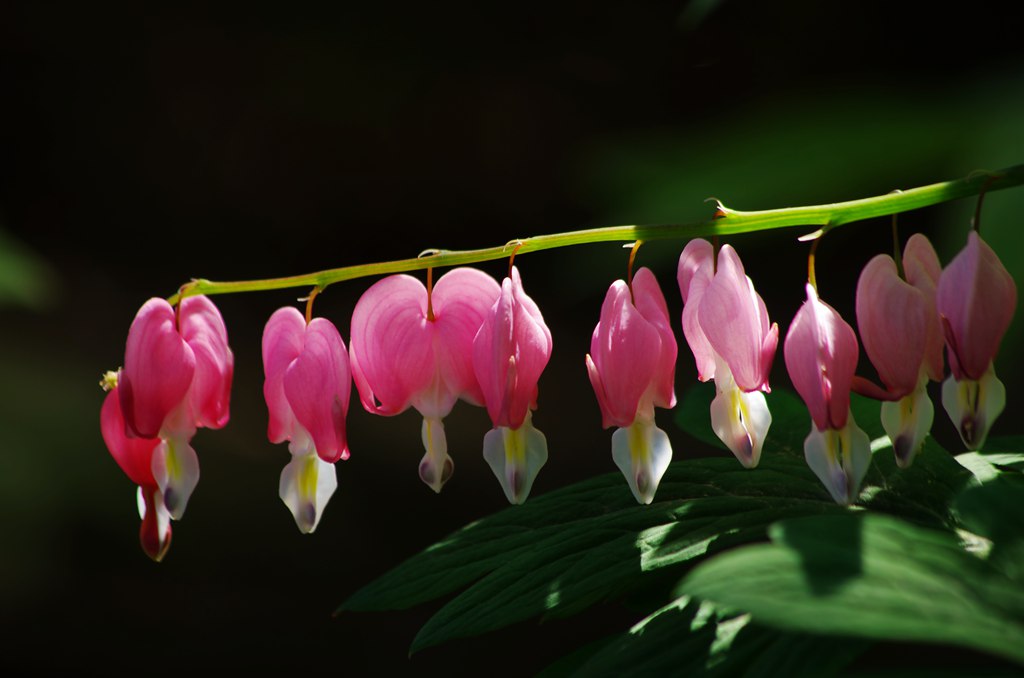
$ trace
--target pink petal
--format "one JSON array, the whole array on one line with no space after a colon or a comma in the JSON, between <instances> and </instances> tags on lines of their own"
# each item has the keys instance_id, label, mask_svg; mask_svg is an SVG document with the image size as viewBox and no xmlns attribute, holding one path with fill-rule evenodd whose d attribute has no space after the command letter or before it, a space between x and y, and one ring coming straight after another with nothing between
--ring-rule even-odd
<instances>
[{"instance_id":1,"label":"pink petal","mask_svg":"<svg viewBox=\"0 0 1024 678\"><path fill-rule=\"evenodd\" d=\"M285 395L297 421L309 432L320 458L329 463L348 457L345 421L350 398L351 380L347 350L341 337L334 325L324 318L314 318L305 329L305 339L302 351L285 371L283 381Z\"/></svg>"},{"instance_id":2,"label":"pink petal","mask_svg":"<svg viewBox=\"0 0 1024 678\"><path fill-rule=\"evenodd\" d=\"M738 386L744 391L767 390L767 383L777 341L777 329L769 325L766 307L746 275L739 257L730 245L724 245L719 253L717 271L701 298L698 314L699 323L710 345L722 358L729 367Z\"/></svg>"},{"instance_id":3,"label":"pink petal","mask_svg":"<svg viewBox=\"0 0 1024 678\"><path fill-rule=\"evenodd\" d=\"M621 280L616 280L609 289L602 307L600 320L592 336L588 368L602 412L603 427L628 427L633 423L642 399L653 388L659 366L662 342L658 329L643 317L633 304L628 286Z\"/></svg>"},{"instance_id":4,"label":"pink petal","mask_svg":"<svg viewBox=\"0 0 1024 678\"><path fill-rule=\"evenodd\" d=\"M894 261L889 255L879 254L870 260L859 277L856 295L856 313L861 340L867 354L889 392L889 399L899 399L915 390L918 383L927 339L926 304L922 292L900 278Z\"/></svg>"},{"instance_id":5,"label":"pink petal","mask_svg":"<svg viewBox=\"0 0 1024 678\"><path fill-rule=\"evenodd\" d=\"M153 451L160 442L159 438L127 438L125 434L125 424L122 414L118 392L118 387L110 391L105 398L101 411L101 432L108 449L116 462L135 484L155 489L156 482L151 469Z\"/></svg>"},{"instance_id":6,"label":"pink petal","mask_svg":"<svg viewBox=\"0 0 1024 678\"><path fill-rule=\"evenodd\" d=\"M535 406L538 380L550 357L552 346L551 335L536 304L524 291L518 270L513 266L510 278L504 278L499 298L490 310L475 339L473 356L474 368L490 416L495 427L504 426L515 429L521 426L530 408Z\"/></svg>"},{"instance_id":7,"label":"pink petal","mask_svg":"<svg viewBox=\"0 0 1024 678\"><path fill-rule=\"evenodd\" d=\"M180 334L195 354L196 368L189 396L196 425L215 429L223 427L228 422L230 414L229 408L234 362L233 354L228 345L226 328L220 313L211 301L205 296L186 297L181 303L180 318Z\"/></svg>"},{"instance_id":8,"label":"pink petal","mask_svg":"<svg viewBox=\"0 0 1024 678\"><path fill-rule=\"evenodd\" d=\"M268 438L273 443L280 443L293 438L295 421L294 416L284 391L284 375L286 370L297 358L302 351L305 339L306 325L303 315L293 307L283 307L275 312L268 321L265 327L262 340L262 354L265 376L263 392L269 413Z\"/></svg>"},{"instance_id":9,"label":"pink petal","mask_svg":"<svg viewBox=\"0 0 1024 678\"><path fill-rule=\"evenodd\" d=\"M784 358L792 383L805 402L818 430L841 429L845 426L849 410L849 395L857 361L859 349L854 331L831 306L820 301L814 288L807 284L807 300L798 311L789 329L784 344Z\"/></svg>"},{"instance_id":10,"label":"pink petal","mask_svg":"<svg viewBox=\"0 0 1024 678\"><path fill-rule=\"evenodd\" d=\"M436 374L431 333L426 315L427 307L426 288L416 279L407 275L393 275L378 281L362 295L354 310L351 325L351 368L364 408L373 413L393 416L408 408L414 396L431 384Z\"/></svg>"},{"instance_id":11,"label":"pink petal","mask_svg":"<svg viewBox=\"0 0 1024 678\"><path fill-rule=\"evenodd\" d=\"M126 345L125 362L118 389L128 434L144 438L157 438L167 416L183 403L189 390L196 368L196 358L193 351L181 337L176 327L174 310L164 299L152 298L141 307L130 328Z\"/></svg>"},{"instance_id":12,"label":"pink petal","mask_svg":"<svg viewBox=\"0 0 1024 678\"><path fill-rule=\"evenodd\" d=\"M926 236L918 233L911 236L904 247L903 256L903 264L907 282L921 291L925 298L926 332L925 364L930 380L941 381L944 375L944 362L943 357L944 337L936 306L936 290L941 273L941 268L937 254Z\"/></svg>"},{"instance_id":13,"label":"pink petal","mask_svg":"<svg viewBox=\"0 0 1024 678\"><path fill-rule=\"evenodd\" d=\"M712 280L714 268L713 247L708 241L701 239L693 239L686 245L680 256L677 272L677 278L684 305L682 316L683 333L695 358L699 381L706 381L715 377L715 357L714 352L700 325L698 318L698 311L704 292Z\"/></svg>"},{"instance_id":14,"label":"pink petal","mask_svg":"<svg viewBox=\"0 0 1024 678\"><path fill-rule=\"evenodd\" d=\"M675 336L670 323L666 301L655 276L648 268L642 267L635 274L632 281L633 303L642 316L657 329L661 339L661 348L658 358L658 368L655 375L654 392L654 405L665 408L674 408L676 401L674 390L675 367L677 359L678 350Z\"/></svg>"},{"instance_id":15,"label":"pink petal","mask_svg":"<svg viewBox=\"0 0 1024 678\"><path fill-rule=\"evenodd\" d=\"M951 368L957 379L980 380L997 354L999 346L1013 316L1017 302L1016 285L996 254L975 232L970 231L966 247L953 260L942 273L937 287L937 305L939 316L943 321Z\"/></svg>"},{"instance_id":16,"label":"pink petal","mask_svg":"<svg viewBox=\"0 0 1024 678\"><path fill-rule=\"evenodd\" d=\"M435 409L446 414L454 403L455 398L460 397L475 405L481 405L484 399L475 375L472 362L472 347L475 336L501 292L501 288L493 277L476 269L463 267L451 270L439 279L432 291L432 304L434 313L435 355L439 378L444 387L445 402L439 404Z\"/></svg>"}]
</instances>

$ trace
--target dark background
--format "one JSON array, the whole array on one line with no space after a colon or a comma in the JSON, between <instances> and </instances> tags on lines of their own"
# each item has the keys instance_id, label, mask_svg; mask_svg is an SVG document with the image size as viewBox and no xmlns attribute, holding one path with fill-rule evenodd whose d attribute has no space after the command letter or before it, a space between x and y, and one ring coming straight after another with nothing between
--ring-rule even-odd
<instances>
[{"instance_id":1,"label":"dark background","mask_svg":"<svg viewBox=\"0 0 1024 678\"><path fill-rule=\"evenodd\" d=\"M506 506L502 493L478 451L489 422L484 411L460 404L446 423L457 473L438 497L418 481L419 419L413 411L392 419L370 417L354 398L349 420L352 459L339 466L339 487L315 535L302 536L275 494L287 451L266 441L259 340L266 317L307 290L218 297L237 360L230 426L196 435L203 476L165 562L151 564L138 547L134 488L106 452L99 434L100 375L121 364L128 325L145 298L168 295L193 276L219 280L270 277L414 255L428 247L459 249L502 244L517 237L610 224L697 221L709 216L708 195L744 210L854 199L1024 162L1024 62L1018 24L986 2L954 7L950 15L887 3L683 1L653 3L373 4L327 9L257 3L243 9L98 10L90 4L8 3L0 7L0 587L0 667L31 673L170 673L201 666L354 672L530 673L596 636L635 622L628 611L604 605L581 621L534 623L407 657L408 643L437 605L390 614L330 614L356 588L460 526ZM607 284L625 274L626 251L607 243L527 255L517 258L526 288L549 318L555 345L534 422L548 437L552 457L533 488L536 495L615 468L582 362ZM803 299L807 251L794 230L731 238L783 332ZM890 248L888 219L846 226L829 235L818 250L820 293L852 323L855 276L871 255ZM1017 279L1024 280L1020 229L1024 189L988 196L982 231ZM902 216L902 230L929 232L945 264L962 245L974 203L963 201ZM1011 401L995 432L1020 432L1020 314L996 364ZM676 324L681 305L674 277L681 241L645 244L639 257L661 280ZM369 280L329 287L316 305L347 337L350 310ZM662 414L679 459L703 453ZM695 379L691 356L681 343L677 393ZM952 427L939 409L934 434L954 443ZM915 647L899 662L946 656ZM772 384L788 385L779 353ZM506 264L494 261L480 266L500 278Z\"/></svg>"}]
</instances>

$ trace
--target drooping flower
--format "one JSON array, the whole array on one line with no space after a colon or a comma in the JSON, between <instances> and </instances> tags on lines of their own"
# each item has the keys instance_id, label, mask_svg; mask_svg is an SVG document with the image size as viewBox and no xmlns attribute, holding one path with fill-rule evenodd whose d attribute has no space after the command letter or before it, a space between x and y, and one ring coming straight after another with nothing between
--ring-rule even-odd
<instances>
[{"instance_id":1,"label":"drooping flower","mask_svg":"<svg viewBox=\"0 0 1024 678\"><path fill-rule=\"evenodd\" d=\"M935 307L935 284L939 261L926 237L918 234L909 240L904 252L903 261L908 280L902 279L892 258L882 253L870 260L861 273L857 286L856 311L861 338L866 352L886 388L882 389L863 379L855 378L853 389L864 395L882 400L881 417L883 427L892 441L897 463L902 468L909 467L931 428L934 409L925 389L930 376L942 372L941 339Z\"/></svg>"},{"instance_id":2,"label":"drooping flower","mask_svg":"<svg viewBox=\"0 0 1024 678\"><path fill-rule=\"evenodd\" d=\"M536 476L548 457L546 437L532 425L531 410L536 408L539 378L547 364L552 350L551 334L536 303L525 293L518 270L513 266L510 275L503 280L498 298L489 309L473 341L473 369L494 428L485 435L483 454L499 481L510 503L522 504L528 496Z\"/></svg>"},{"instance_id":3,"label":"drooping flower","mask_svg":"<svg viewBox=\"0 0 1024 678\"><path fill-rule=\"evenodd\" d=\"M850 392L858 358L858 343L854 331L833 308L820 300L814 287L807 284L807 299L796 314L784 341L784 358L792 383L808 407L813 423L812 430L804 442L805 460L837 503L846 505L855 500L871 459L869 438L856 424L850 411Z\"/></svg>"},{"instance_id":4,"label":"drooping flower","mask_svg":"<svg viewBox=\"0 0 1024 678\"><path fill-rule=\"evenodd\" d=\"M712 429L745 467L752 468L758 464L762 447L772 420L763 394L770 391L768 379L778 342L778 325L769 322L766 306L746 274L737 253L730 245L723 246L718 254L716 271L712 245L705 240L695 238L686 245L679 259L678 282L684 302L683 319L684 334L696 360L699 380L714 378L717 393L711 407Z\"/></svg>"},{"instance_id":5,"label":"drooping flower","mask_svg":"<svg viewBox=\"0 0 1024 678\"><path fill-rule=\"evenodd\" d=\"M198 427L222 428L229 420L229 403L234 359L227 342L227 334L220 312L206 296L193 296L182 299L176 312L164 299L152 298L144 304L131 325L126 343L125 362L117 390L127 438L160 439L153 455L152 470L165 507L173 519L180 519L199 478L198 459L190 443Z\"/></svg>"},{"instance_id":6,"label":"drooping flower","mask_svg":"<svg viewBox=\"0 0 1024 678\"><path fill-rule=\"evenodd\" d=\"M926 340L923 365L931 381L942 381L944 374L944 360L943 356L944 340L942 329L937 310L937 287L942 270L937 254L927 237L921 234L914 234L908 239L903 252L903 266L907 282L922 292L925 299L926 331Z\"/></svg>"},{"instance_id":7,"label":"drooping flower","mask_svg":"<svg viewBox=\"0 0 1024 678\"><path fill-rule=\"evenodd\" d=\"M372 413L388 416L399 414L412 405L423 416L422 439L426 453L419 464L420 478L438 493L451 475L455 464L449 455L442 421L459 398L476 405L483 404L483 395L474 373L472 361L474 337L501 290L493 278L474 268L456 268L442 276L429 294L422 283L409 275L394 275L378 281L362 295L353 312L350 347L351 369L364 408Z\"/></svg>"},{"instance_id":8,"label":"drooping flower","mask_svg":"<svg viewBox=\"0 0 1024 678\"><path fill-rule=\"evenodd\" d=\"M942 272L937 288L937 310L942 323L952 375L943 382L942 393L943 406L956 426L966 447L973 450L983 445L992 424L1005 406L1005 387L995 375L993 361L1016 308L1017 294L1015 282L992 249L972 230L968 235L967 245Z\"/></svg>"},{"instance_id":9,"label":"drooping flower","mask_svg":"<svg viewBox=\"0 0 1024 678\"><path fill-rule=\"evenodd\" d=\"M125 433L125 422L121 411L119 389L115 386L106 396L101 411L101 432L110 453L127 476L137 485L138 505L142 521L139 534L142 549L149 557L158 562L164 557L170 545L171 535L170 515L165 506L162 494L153 473L153 452L162 442L157 438L128 438Z\"/></svg>"},{"instance_id":10,"label":"drooping flower","mask_svg":"<svg viewBox=\"0 0 1024 678\"><path fill-rule=\"evenodd\" d=\"M655 277L648 268L639 268L630 285L618 279L609 288L602 306L600 319L593 333L590 352L586 357L588 373L601 410L604 427L618 426L612 437L612 455L638 503L650 504L673 455L667 434L655 425L655 407L670 408L675 407L674 380L677 345L670 325L666 302Z\"/></svg>"},{"instance_id":11,"label":"drooping flower","mask_svg":"<svg viewBox=\"0 0 1024 678\"><path fill-rule=\"evenodd\" d=\"M349 457L345 427L351 389L351 378L348 353L342 338L333 324L324 318L314 318L307 324L301 313L293 307L284 307L275 312L267 322L262 339L262 352L265 375L264 394L269 412L268 438L275 444L288 440L292 458L280 476L279 495L292 513L301 532L310 533L314 531L327 503L338 486L334 462Z\"/></svg>"}]
</instances>

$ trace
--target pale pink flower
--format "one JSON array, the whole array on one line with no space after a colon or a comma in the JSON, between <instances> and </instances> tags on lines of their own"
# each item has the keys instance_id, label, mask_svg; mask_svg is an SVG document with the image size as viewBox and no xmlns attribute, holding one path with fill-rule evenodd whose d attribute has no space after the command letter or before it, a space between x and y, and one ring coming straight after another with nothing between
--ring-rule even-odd
<instances>
[{"instance_id":1,"label":"pale pink flower","mask_svg":"<svg viewBox=\"0 0 1024 678\"><path fill-rule=\"evenodd\" d=\"M993 361L1016 308L1017 294L1015 282L994 252L975 231L970 231L966 246L942 272L937 288L937 308L943 327L952 375L943 383L942 398L944 407L956 426L965 445L970 449L980 449L992 424L1005 406L1005 388L995 375Z\"/></svg>"},{"instance_id":2,"label":"pale pink flower","mask_svg":"<svg viewBox=\"0 0 1024 678\"><path fill-rule=\"evenodd\" d=\"M346 417L351 393L351 378L348 353L342 338L333 324L324 318L313 318L308 325L301 313L293 307L284 307L275 312L267 322L262 339L262 352L265 375L264 394L269 412L268 438L275 444L288 440L292 459L281 473L278 494L291 511L300 530L306 534L314 531L327 503L337 487L335 462L349 457L346 435Z\"/></svg>"},{"instance_id":3,"label":"pale pink flower","mask_svg":"<svg viewBox=\"0 0 1024 678\"><path fill-rule=\"evenodd\" d=\"M881 389L865 379L855 378L853 386L858 393L884 401L881 407L881 422L892 442L897 463L901 467L909 467L931 428L934 410L925 388L931 374L942 369L941 334L935 309L935 270L938 266L937 256L925 236L915 235L908 242L903 259L908 281L902 279L892 258L881 253L869 261L859 276L856 299L856 311L861 338L866 352L885 387Z\"/></svg>"},{"instance_id":4,"label":"pale pink flower","mask_svg":"<svg viewBox=\"0 0 1024 678\"><path fill-rule=\"evenodd\" d=\"M537 305L524 291L518 269L513 267L502 283L499 296L487 312L473 342L473 368L494 428L485 435L484 456L497 477L511 503L520 504L527 499L536 475L547 460L546 437L531 424L531 412L536 406L539 379L550 358L552 347L551 334Z\"/></svg>"},{"instance_id":5,"label":"pale pink flower","mask_svg":"<svg viewBox=\"0 0 1024 678\"><path fill-rule=\"evenodd\" d=\"M711 407L712 428L743 465L750 468L758 464L762 447L771 423L771 416L763 393L770 392L768 380L778 341L778 325L770 323L765 304L754 288L735 250L729 245L723 246L718 254L716 271L712 245L705 240L696 239L689 242L680 256L677 276L684 305L682 321L685 335L696 360L699 378L703 381L713 377L716 385L716 396Z\"/></svg>"},{"instance_id":6,"label":"pale pink flower","mask_svg":"<svg viewBox=\"0 0 1024 678\"><path fill-rule=\"evenodd\" d=\"M590 353L585 357L588 373L601 409L604 428L618 427L612 438L612 455L638 502L648 504L652 501L659 483L671 460L672 452L668 436L655 425L654 407L670 408L675 406L674 381L677 346L670 324L666 302L655 277L648 268L639 268L632 281L631 288L622 280L615 281L608 290L601 311L600 321L593 332Z\"/></svg>"},{"instance_id":7,"label":"pale pink flower","mask_svg":"<svg viewBox=\"0 0 1024 678\"><path fill-rule=\"evenodd\" d=\"M226 329L219 311L206 296L192 296L182 300L176 312L164 299L152 298L142 306L131 326L126 344L125 363L120 375L118 391L127 436L161 440L153 456L153 472L163 497L163 501L172 518L180 519L199 478L198 458L189 444L198 427L222 428L229 420L229 402L234 363L233 354L228 346Z\"/></svg>"},{"instance_id":8,"label":"pale pink flower","mask_svg":"<svg viewBox=\"0 0 1024 678\"><path fill-rule=\"evenodd\" d=\"M677 279L684 305L682 313L682 325L684 336L694 356L699 380L704 382L715 377L716 357L699 321L699 310L702 297L714 277L714 253L712 244L705 239L692 239L685 246L680 256L677 272Z\"/></svg>"},{"instance_id":9,"label":"pale pink flower","mask_svg":"<svg viewBox=\"0 0 1024 678\"><path fill-rule=\"evenodd\" d=\"M784 341L784 358L792 383L808 407L813 423L812 429L804 443L805 459L837 503L848 504L855 500L871 459L870 444L867 436L856 424L850 412L850 392L858 358L858 344L854 331L833 308L820 300L814 287L807 284L807 299L796 314Z\"/></svg>"},{"instance_id":10,"label":"pale pink flower","mask_svg":"<svg viewBox=\"0 0 1024 678\"><path fill-rule=\"evenodd\" d=\"M944 374L944 336L937 309L937 286L942 270L938 257L932 245L926 236L918 233L911 236L904 247L902 261L907 282L920 291L925 298L926 332L926 341L923 365L931 381L942 381Z\"/></svg>"},{"instance_id":11,"label":"pale pink flower","mask_svg":"<svg viewBox=\"0 0 1024 678\"><path fill-rule=\"evenodd\" d=\"M352 374L363 405L369 412L389 416L399 414L412 405L423 416L422 439L426 452L419 466L420 478L438 493L451 475L455 466L449 454L442 421L459 398L476 405L483 403L483 394L475 376L472 362L474 337L501 292L498 284L487 274L473 268L456 268L441 277L433 288L430 298L431 319L428 313L428 295L423 283L408 275L393 275L378 281L363 294L353 311L350 353Z\"/></svg>"}]
</instances>

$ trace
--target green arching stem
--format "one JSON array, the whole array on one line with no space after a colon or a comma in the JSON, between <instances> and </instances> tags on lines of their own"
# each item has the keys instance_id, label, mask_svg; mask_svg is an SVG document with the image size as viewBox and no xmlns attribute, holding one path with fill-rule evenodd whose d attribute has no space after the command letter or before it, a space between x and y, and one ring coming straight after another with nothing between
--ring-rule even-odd
<instances>
[{"instance_id":1,"label":"green arching stem","mask_svg":"<svg viewBox=\"0 0 1024 678\"><path fill-rule=\"evenodd\" d=\"M1024 164L995 172L974 173L968 177L868 198L830 204L757 211L732 210L719 203L713 219L686 224L616 226L572 231L513 240L501 246L472 250L433 250L425 256L377 263L363 264L280 278L222 282L198 279L186 284L168 300L173 305L186 296L275 290L298 287L316 287L321 290L337 282L363 277L474 263L505 258L511 255L584 244L675 239L736 234L797 226L820 226L819 230L805 238L812 239L835 227L852 222L909 211L958 199L1024 184Z\"/></svg>"}]
</instances>

